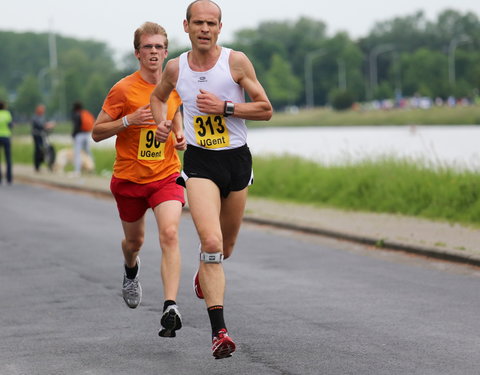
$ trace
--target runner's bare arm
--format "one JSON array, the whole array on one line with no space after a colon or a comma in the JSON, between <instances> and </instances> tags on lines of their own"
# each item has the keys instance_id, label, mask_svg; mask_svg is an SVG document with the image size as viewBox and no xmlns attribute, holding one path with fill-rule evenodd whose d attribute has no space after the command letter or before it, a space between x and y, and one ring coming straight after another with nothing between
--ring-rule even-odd
<instances>
[{"instance_id":1,"label":"runner's bare arm","mask_svg":"<svg viewBox=\"0 0 480 375\"><path fill-rule=\"evenodd\" d=\"M162 121L166 120L167 110L167 101L169 96L171 92L175 87L178 76L178 58L169 61L166 65L162 75L162 78L153 91L150 98L151 102L151 108L154 120L157 124Z\"/></svg>"},{"instance_id":2,"label":"runner's bare arm","mask_svg":"<svg viewBox=\"0 0 480 375\"><path fill-rule=\"evenodd\" d=\"M178 57L168 62L163 72L162 77L159 83L155 88L151 95L150 101L152 114L155 122L157 124L156 139L161 142L165 142L171 129L171 121L167 121L167 101L171 92L175 87L178 76Z\"/></svg>"},{"instance_id":3,"label":"runner's bare arm","mask_svg":"<svg viewBox=\"0 0 480 375\"><path fill-rule=\"evenodd\" d=\"M273 113L273 108L264 89L258 80L253 66L251 62L244 53L236 51L232 51L229 62L233 78L240 86L244 88L251 100L251 102L243 103L235 103L234 117L237 117L249 120L255 120L268 121L271 117Z\"/></svg>"},{"instance_id":4,"label":"runner's bare arm","mask_svg":"<svg viewBox=\"0 0 480 375\"><path fill-rule=\"evenodd\" d=\"M95 122L92 132L92 139L96 142L98 142L111 137L126 129L122 118L115 120L104 111L101 110ZM140 107L134 112L126 116L126 120L129 125L152 125L153 119L150 109L150 105L148 103L147 105Z\"/></svg>"},{"instance_id":5,"label":"runner's bare arm","mask_svg":"<svg viewBox=\"0 0 480 375\"><path fill-rule=\"evenodd\" d=\"M176 113L172 122L172 130L175 136L176 142L174 147L178 150L185 150L186 148L186 140L184 135L183 124L183 118L181 113L179 109L178 109Z\"/></svg>"}]
</instances>

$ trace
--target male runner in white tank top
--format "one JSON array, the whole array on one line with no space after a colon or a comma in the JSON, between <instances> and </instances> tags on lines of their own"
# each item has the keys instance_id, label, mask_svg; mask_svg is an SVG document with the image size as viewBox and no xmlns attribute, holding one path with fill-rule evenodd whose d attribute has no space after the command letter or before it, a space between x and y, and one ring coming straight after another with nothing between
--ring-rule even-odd
<instances>
[{"instance_id":1,"label":"male runner in white tank top","mask_svg":"<svg viewBox=\"0 0 480 375\"><path fill-rule=\"evenodd\" d=\"M188 5L184 29L189 35L192 47L190 51L167 63L162 79L152 94L151 109L157 125L156 138L162 142L166 140L171 129L171 122L166 120L166 103L171 90L176 89L183 101L185 134L188 145L184 155L184 167L180 183L185 183L191 214L200 239L200 265L194 280L196 295L205 300L212 328L212 354L216 359L229 357L235 349L235 344L227 332L223 314L225 282L222 260L228 258L232 253L244 214L248 187L253 179L251 155L247 145L247 135L245 120L270 120L273 110L265 91L257 79L252 63L243 53L223 48L216 43L222 27L220 7L211 0L197 0ZM246 104L244 90L252 100Z\"/></svg>"}]
</instances>

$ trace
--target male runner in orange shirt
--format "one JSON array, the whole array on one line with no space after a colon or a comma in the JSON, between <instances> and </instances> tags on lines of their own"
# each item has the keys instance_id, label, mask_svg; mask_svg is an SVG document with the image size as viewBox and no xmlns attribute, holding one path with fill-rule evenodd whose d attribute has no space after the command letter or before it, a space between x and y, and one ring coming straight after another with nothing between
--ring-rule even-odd
<instances>
[{"instance_id":1,"label":"male runner in orange shirt","mask_svg":"<svg viewBox=\"0 0 480 375\"><path fill-rule=\"evenodd\" d=\"M161 322L162 328L158 334L163 337L176 337L175 331L182 327L181 316L175 301L179 287L181 262L178 235L178 228L182 207L185 203L183 188L176 184L181 166L176 150L182 150L186 148L179 108L181 102L177 93L173 92L168 101L168 118L172 120L173 135L164 143L156 142L154 137L156 128L149 106L151 92L162 77L162 65L167 55L168 41L166 32L159 24L147 22L135 31L134 38L135 55L139 62L140 67L138 71L122 79L113 86L105 100L92 132L92 138L98 142L116 135L116 156L111 184L111 190L116 200L125 238L121 244L124 256L125 269L122 293L126 304L131 308L136 308L140 303L142 296L142 289L139 280L140 261L138 255L144 241L145 223L145 213L149 207L153 209L158 228L160 244L162 251L161 272L165 302Z\"/></svg>"}]
</instances>

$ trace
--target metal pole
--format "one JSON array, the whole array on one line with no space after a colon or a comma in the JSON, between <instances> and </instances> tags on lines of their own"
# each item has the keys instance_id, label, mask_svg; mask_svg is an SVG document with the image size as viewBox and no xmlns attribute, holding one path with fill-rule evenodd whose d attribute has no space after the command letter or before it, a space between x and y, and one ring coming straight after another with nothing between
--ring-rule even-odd
<instances>
[{"instance_id":1,"label":"metal pole","mask_svg":"<svg viewBox=\"0 0 480 375\"><path fill-rule=\"evenodd\" d=\"M398 52L394 51L393 54L394 65L395 75L395 91L399 94L401 95L402 90L401 77L401 68L400 57Z\"/></svg>"},{"instance_id":2,"label":"metal pole","mask_svg":"<svg viewBox=\"0 0 480 375\"><path fill-rule=\"evenodd\" d=\"M369 55L370 79L370 83L369 100L373 99L374 91L378 84L377 77L377 57L381 54L395 49L394 45L390 44L383 44L377 46L373 48Z\"/></svg>"},{"instance_id":3,"label":"metal pole","mask_svg":"<svg viewBox=\"0 0 480 375\"><path fill-rule=\"evenodd\" d=\"M448 51L448 59L449 77L449 81L452 86L452 88L455 84L456 77L455 76L455 54L457 46L462 43L469 42L472 40L466 35L461 35L457 37L455 37L450 41Z\"/></svg>"},{"instance_id":4,"label":"metal pole","mask_svg":"<svg viewBox=\"0 0 480 375\"><path fill-rule=\"evenodd\" d=\"M323 55L327 52L323 49L319 49L314 51L307 54L305 58L305 84L306 106L308 108L313 108L314 106L313 78L313 61L314 59Z\"/></svg>"},{"instance_id":5,"label":"metal pole","mask_svg":"<svg viewBox=\"0 0 480 375\"><path fill-rule=\"evenodd\" d=\"M57 90L58 93L60 88L61 82L61 76L58 67L57 49L56 42L56 37L55 33L53 29L53 19L50 19L49 44L49 49L50 65L52 80L52 90ZM65 98L63 94L59 94L58 103L59 107L58 114L61 119L66 114L65 105Z\"/></svg>"},{"instance_id":6,"label":"metal pole","mask_svg":"<svg viewBox=\"0 0 480 375\"><path fill-rule=\"evenodd\" d=\"M53 70L57 69L58 63L57 54L56 41L55 34L53 30L53 23L51 20L51 26L49 34L49 48L50 68Z\"/></svg>"},{"instance_id":7,"label":"metal pole","mask_svg":"<svg viewBox=\"0 0 480 375\"><path fill-rule=\"evenodd\" d=\"M346 77L346 69L344 60L339 58L340 59L337 59L338 68L339 84L339 89L344 90L346 90L347 86Z\"/></svg>"},{"instance_id":8,"label":"metal pole","mask_svg":"<svg viewBox=\"0 0 480 375\"><path fill-rule=\"evenodd\" d=\"M47 95L47 89L44 82L46 75L50 73L49 72L50 69L46 67L45 67L41 69L37 75L37 79L39 86L40 90L43 95ZM48 94L48 96L49 96L51 92L51 87Z\"/></svg>"}]
</instances>

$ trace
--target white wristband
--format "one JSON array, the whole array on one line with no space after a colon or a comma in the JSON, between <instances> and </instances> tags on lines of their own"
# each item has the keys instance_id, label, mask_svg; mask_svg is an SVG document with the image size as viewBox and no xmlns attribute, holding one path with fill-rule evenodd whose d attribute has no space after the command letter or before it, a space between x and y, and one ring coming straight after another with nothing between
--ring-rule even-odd
<instances>
[{"instance_id":1,"label":"white wristband","mask_svg":"<svg viewBox=\"0 0 480 375\"><path fill-rule=\"evenodd\" d=\"M127 128L130 124L128 123L127 116L123 116L125 117L122 117L122 122L124 127Z\"/></svg>"}]
</instances>

